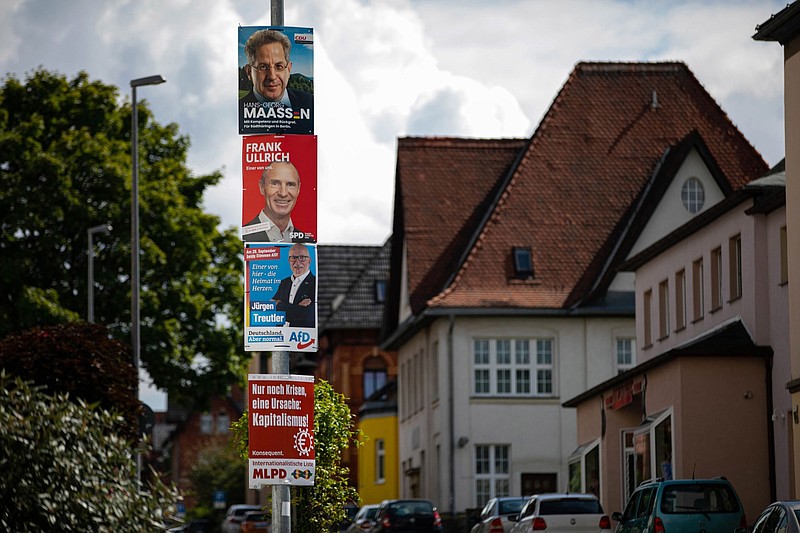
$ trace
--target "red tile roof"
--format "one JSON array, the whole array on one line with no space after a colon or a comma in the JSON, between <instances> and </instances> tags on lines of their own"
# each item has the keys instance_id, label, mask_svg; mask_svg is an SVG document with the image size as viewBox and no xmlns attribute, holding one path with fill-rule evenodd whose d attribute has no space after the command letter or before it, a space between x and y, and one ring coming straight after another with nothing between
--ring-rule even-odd
<instances>
[{"instance_id":1,"label":"red tile roof","mask_svg":"<svg viewBox=\"0 0 800 533\"><path fill-rule=\"evenodd\" d=\"M578 63L529 142L510 140L401 139L398 148L396 217L400 216L402 236L407 247L408 286L414 315L426 307L463 308L527 308L562 309L580 301L598 276L634 206L667 150L696 132L734 191L767 171L767 164L683 63ZM535 272L535 281L514 281L510 253L513 246L531 247Z\"/></svg>"}]
</instances>

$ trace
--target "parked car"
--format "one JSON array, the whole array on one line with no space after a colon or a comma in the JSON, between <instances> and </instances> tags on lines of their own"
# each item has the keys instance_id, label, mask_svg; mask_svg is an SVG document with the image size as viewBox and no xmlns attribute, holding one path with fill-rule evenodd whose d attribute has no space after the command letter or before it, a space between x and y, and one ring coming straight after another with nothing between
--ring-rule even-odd
<instances>
[{"instance_id":1,"label":"parked car","mask_svg":"<svg viewBox=\"0 0 800 533\"><path fill-rule=\"evenodd\" d=\"M533 531L546 531L550 533L581 532L611 532L611 522L609 518L604 512L598 498L593 494L563 493L547 493L532 496L527 502L519 514L509 516L509 520L515 523L510 533L529 533Z\"/></svg>"},{"instance_id":2,"label":"parked car","mask_svg":"<svg viewBox=\"0 0 800 533\"><path fill-rule=\"evenodd\" d=\"M792 501L778 501L773 503L766 508L755 521L752 529L752 533L800 533L800 500Z\"/></svg>"},{"instance_id":3,"label":"parked car","mask_svg":"<svg viewBox=\"0 0 800 533\"><path fill-rule=\"evenodd\" d=\"M359 510L359 506L352 502L347 502L343 507L344 512L345 516L343 520L337 524L332 527L331 531L342 533L347 530L349 526L350 526Z\"/></svg>"},{"instance_id":4,"label":"parked car","mask_svg":"<svg viewBox=\"0 0 800 533\"><path fill-rule=\"evenodd\" d=\"M245 533L264 532L269 533L271 530L271 515L263 511L249 511L244 514L240 524L241 532Z\"/></svg>"},{"instance_id":5,"label":"parked car","mask_svg":"<svg viewBox=\"0 0 800 533\"><path fill-rule=\"evenodd\" d=\"M376 521L370 532L375 533L381 532L402 533L442 533L442 522L438 510L431 501L422 499L397 499L393 500L385 500L381 503L376 516Z\"/></svg>"},{"instance_id":6,"label":"parked car","mask_svg":"<svg viewBox=\"0 0 800 533\"><path fill-rule=\"evenodd\" d=\"M747 533L747 522L743 507L731 483L723 477L710 479L667 480L659 479L642 482L630 497L623 513L613 512L611 517L618 522L616 533L624 533L664 531L703 531L707 533Z\"/></svg>"},{"instance_id":7,"label":"parked car","mask_svg":"<svg viewBox=\"0 0 800 533\"><path fill-rule=\"evenodd\" d=\"M348 533L363 533L370 530L374 524L377 513L380 506L376 504L370 504L366 505L363 505L358 511L350 525L345 531Z\"/></svg>"},{"instance_id":8,"label":"parked car","mask_svg":"<svg viewBox=\"0 0 800 533\"><path fill-rule=\"evenodd\" d=\"M241 533L241 522L246 512L257 511L261 511L262 507L258 505L242 504L234 504L229 507L221 526L222 533Z\"/></svg>"},{"instance_id":9,"label":"parked car","mask_svg":"<svg viewBox=\"0 0 800 533\"><path fill-rule=\"evenodd\" d=\"M508 533L515 524L508 519L509 515L519 514L521 510L530 497L510 497L499 497L490 499L481 511L478 520L471 530L471 533Z\"/></svg>"}]
</instances>

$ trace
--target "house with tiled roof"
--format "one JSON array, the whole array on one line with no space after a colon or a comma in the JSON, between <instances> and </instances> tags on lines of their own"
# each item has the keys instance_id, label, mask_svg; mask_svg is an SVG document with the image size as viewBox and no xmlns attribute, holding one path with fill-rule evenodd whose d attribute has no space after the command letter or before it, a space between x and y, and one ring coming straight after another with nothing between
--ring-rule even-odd
<instances>
[{"instance_id":1,"label":"house with tiled roof","mask_svg":"<svg viewBox=\"0 0 800 533\"><path fill-rule=\"evenodd\" d=\"M766 163L683 62L645 63L583 63L577 64L530 139L401 138L398 143L390 278L383 346L398 352L398 404L401 495L431 498L444 513L458 514L481 506L491 497L567 489L585 491L596 488L592 469L578 442L575 411L560 404L637 364L633 273L618 271L625 261L767 171ZM568 468L577 461L584 469Z\"/></svg>"},{"instance_id":2,"label":"house with tiled roof","mask_svg":"<svg viewBox=\"0 0 800 533\"><path fill-rule=\"evenodd\" d=\"M318 289L319 349L316 355L314 376L328 381L336 391L343 394L357 424L357 415L365 400L396 377L396 354L392 351L380 350L379 345L389 267L390 239L379 246L351 245L321 245L317 246L318 260ZM357 488L359 478L358 457L359 449L352 445L345 454L342 464L350 469L350 484Z\"/></svg>"},{"instance_id":3,"label":"house with tiled roof","mask_svg":"<svg viewBox=\"0 0 800 533\"><path fill-rule=\"evenodd\" d=\"M790 374L786 231L785 172L780 164L770 174L749 183L633 257L620 268L635 273L637 336L637 365L624 373L611 378L568 400L563 405L576 408L579 444L588 464L597 467L602 505L609 511L622 510L628 498L642 480L661 477L680 479L725 476L734 486L751 521L772 501L792 498L790 478L791 418L791 396L784 383Z\"/></svg>"}]
</instances>

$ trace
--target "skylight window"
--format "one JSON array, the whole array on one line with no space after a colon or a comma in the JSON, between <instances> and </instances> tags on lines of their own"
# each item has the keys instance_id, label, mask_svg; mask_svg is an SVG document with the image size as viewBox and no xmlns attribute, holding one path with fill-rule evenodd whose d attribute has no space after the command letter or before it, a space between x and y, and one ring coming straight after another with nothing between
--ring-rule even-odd
<instances>
[{"instance_id":1,"label":"skylight window","mask_svg":"<svg viewBox=\"0 0 800 533\"><path fill-rule=\"evenodd\" d=\"M534 276L533 262L532 258L531 249L526 247L512 247L513 266L514 264L515 277L521 279L528 279Z\"/></svg>"}]
</instances>

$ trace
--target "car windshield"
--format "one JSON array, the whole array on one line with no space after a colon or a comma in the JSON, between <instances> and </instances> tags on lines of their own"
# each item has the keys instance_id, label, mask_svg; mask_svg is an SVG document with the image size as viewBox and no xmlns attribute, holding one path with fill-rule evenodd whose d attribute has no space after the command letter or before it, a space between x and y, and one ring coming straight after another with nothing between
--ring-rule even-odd
<instances>
[{"instance_id":1,"label":"car windshield","mask_svg":"<svg viewBox=\"0 0 800 533\"><path fill-rule=\"evenodd\" d=\"M388 508L391 514L395 516L413 515L422 516L433 516L433 510L430 504L423 502L398 502L390 505Z\"/></svg>"},{"instance_id":2,"label":"car windshield","mask_svg":"<svg viewBox=\"0 0 800 533\"><path fill-rule=\"evenodd\" d=\"M665 487L661 503L661 511L664 513L683 514L695 512L707 513L731 513L740 511L737 498L728 484L673 484Z\"/></svg>"},{"instance_id":3,"label":"car windshield","mask_svg":"<svg viewBox=\"0 0 800 533\"><path fill-rule=\"evenodd\" d=\"M540 503L539 514L542 515L582 514L602 514L602 508L598 500L572 498L567 500L566 498L557 500L544 500Z\"/></svg>"},{"instance_id":4,"label":"car windshield","mask_svg":"<svg viewBox=\"0 0 800 533\"><path fill-rule=\"evenodd\" d=\"M517 500L505 500L500 502L499 507L499 514L512 514L519 513L526 501L525 499L519 499Z\"/></svg>"},{"instance_id":5,"label":"car windshield","mask_svg":"<svg viewBox=\"0 0 800 533\"><path fill-rule=\"evenodd\" d=\"M366 511L365 516L367 519L374 520L375 517L377 513L378 509L377 507L371 507L373 508L368 508Z\"/></svg>"}]
</instances>

